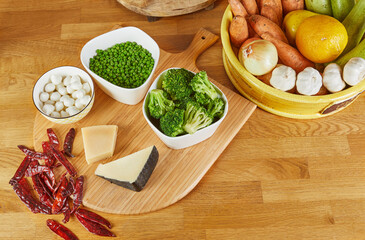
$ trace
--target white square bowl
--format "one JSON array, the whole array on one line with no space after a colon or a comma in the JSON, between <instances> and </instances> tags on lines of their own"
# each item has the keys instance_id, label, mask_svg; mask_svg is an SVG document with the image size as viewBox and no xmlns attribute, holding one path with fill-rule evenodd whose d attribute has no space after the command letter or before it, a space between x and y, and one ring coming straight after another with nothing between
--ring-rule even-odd
<instances>
[{"instance_id":1,"label":"white square bowl","mask_svg":"<svg viewBox=\"0 0 365 240\"><path fill-rule=\"evenodd\" d=\"M57 67L48 71L41 76L34 85L32 94L33 102L38 111L47 119L58 124L69 124L74 123L80 120L86 116L92 108L95 98L95 91L93 82L90 76L83 70L79 68L72 66L60 66L62 67ZM50 116L46 114L42 111L40 97L39 99L40 94L43 90L45 85L49 82L51 77L53 74L60 75L64 78L66 76L71 75L77 75L85 82L89 83L91 90L91 99L89 103L79 112L77 114L66 117L58 117L60 118Z\"/></svg>"},{"instance_id":2,"label":"white square bowl","mask_svg":"<svg viewBox=\"0 0 365 240\"><path fill-rule=\"evenodd\" d=\"M144 117L149 125L156 134L169 148L176 149L181 149L189 147L201 142L211 137L219 126L226 116L228 112L228 101L226 97L222 91L218 87L212 83L215 88L220 94L225 103L225 107L223 116L220 119L209 126L199 130L193 134L186 134L174 137L167 136L155 125L157 121L151 117L149 113L148 106L149 92L154 89L162 89L162 78L164 74L170 69L176 69L179 67L173 67L175 68L170 68L163 71L154 81L149 89L144 101L142 109Z\"/></svg>"},{"instance_id":3,"label":"white square bowl","mask_svg":"<svg viewBox=\"0 0 365 240\"><path fill-rule=\"evenodd\" d=\"M84 67L87 71L95 80L98 85L107 95L120 102L130 105L134 105L140 102L144 97L150 85L151 80L159 60L160 50L156 42L147 34L138 28L134 27L123 27L95 37L85 44L81 51L80 58ZM113 84L91 71L89 67L90 59L96 55L96 50L100 49L104 50L120 43L126 42L128 41L135 42L150 52L154 61L154 65L150 75L146 81L140 86L136 88L124 88Z\"/></svg>"}]
</instances>

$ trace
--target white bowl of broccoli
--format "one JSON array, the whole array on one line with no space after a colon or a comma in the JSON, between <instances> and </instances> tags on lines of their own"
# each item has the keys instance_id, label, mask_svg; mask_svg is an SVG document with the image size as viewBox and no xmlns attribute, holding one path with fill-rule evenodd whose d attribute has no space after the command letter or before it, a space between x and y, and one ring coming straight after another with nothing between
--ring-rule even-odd
<instances>
[{"instance_id":1,"label":"white bowl of broccoli","mask_svg":"<svg viewBox=\"0 0 365 240\"><path fill-rule=\"evenodd\" d=\"M211 137L227 114L228 110L228 102L226 96L219 88L209 81L208 77L205 71L195 73L183 68L169 68L162 72L155 80L152 84L144 100L143 107L143 114L147 122L160 139L169 147L173 149L180 149L192 146Z\"/></svg>"}]
</instances>

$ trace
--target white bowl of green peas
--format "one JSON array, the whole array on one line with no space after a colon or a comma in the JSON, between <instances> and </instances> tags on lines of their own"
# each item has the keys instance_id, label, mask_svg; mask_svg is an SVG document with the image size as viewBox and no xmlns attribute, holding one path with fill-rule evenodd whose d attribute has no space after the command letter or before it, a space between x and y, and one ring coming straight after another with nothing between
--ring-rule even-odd
<instances>
[{"instance_id":1,"label":"white bowl of green peas","mask_svg":"<svg viewBox=\"0 0 365 240\"><path fill-rule=\"evenodd\" d=\"M95 80L98 86L108 95L119 102L130 105L138 104L144 97L151 83L152 77L158 63L160 52L159 46L148 34L136 27L123 27L98 36L86 43L82 49L80 56L82 64L87 71Z\"/></svg>"}]
</instances>

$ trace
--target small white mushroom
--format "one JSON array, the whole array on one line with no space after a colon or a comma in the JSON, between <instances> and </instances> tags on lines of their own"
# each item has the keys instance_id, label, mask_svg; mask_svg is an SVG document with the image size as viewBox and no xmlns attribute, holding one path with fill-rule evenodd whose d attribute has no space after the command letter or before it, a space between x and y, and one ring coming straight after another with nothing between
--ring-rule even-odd
<instances>
[{"instance_id":1,"label":"small white mushroom","mask_svg":"<svg viewBox=\"0 0 365 240\"><path fill-rule=\"evenodd\" d=\"M72 106L67 108L66 107L66 112L71 116L76 114L81 111L74 106Z\"/></svg>"},{"instance_id":2,"label":"small white mushroom","mask_svg":"<svg viewBox=\"0 0 365 240\"><path fill-rule=\"evenodd\" d=\"M61 101L59 101L55 103L55 107L56 111L60 112L62 109L63 111L64 105Z\"/></svg>"},{"instance_id":3,"label":"small white mushroom","mask_svg":"<svg viewBox=\"0 0 365 240\"><path fill-rule=\"evenodd\" d=\"M45 91L51 93L49 92L53 92L55 90L56 86L52 83L49 83L45 85Z\"/></svg>"},{"instance_id":4,"label":"small white mushroom","mask_svg":"<svg viewBox=\"0 0 365 240\"><path fill-rule=\"evenodd\" d=\"M76 101L72 98L68 98L63 101L64 106L69 107L73 106L75 102Z\"/></svg>"},{"instance_id":5,"label":"small white mushroom","mask_svg":"<svg viewBox=\"0 0 365 240\"><path fill-rule=\"evenodd\" d=\"M62 102L66 101L65 100L70 98L70 96L69 95L65 95L61 97L60 100Z\"/></svg>"},{"instance_id":6,"label":"small white mushroom","mask_svg":"<svg viewBox=\"0 0 365 240\"><path fill-rule=\"evenodd\" d=\"M75 82L81 83L81 80L79 76L77 75L73 75L71 78L71 84Z\"/></svg>"},{"instance_id":7,"label":"small white mushroom","mask_svg":"<svg viewBox=\"0 0 365 240\"><path fill-rule=\"evenodd\" d=\"M39 98L42 102L46 102L49 98L49 93L47 92L41 92Z\"/></svg>"},{"instance_id":8,"label":"small white mushroom","mask_svg":"<svg viewBox=\"0 0 365 240\"><path fill-rule=\"evenodd\" d=\"M315 69L311 67L307 67L301 72L297 75L297 79L296 84L297 90L300 94L307 95L313 95L317 94L322 86L322 77L318 70Z\"/></svg>"},{"instance_id":9,"label":"small white mushroom","mask_svg":"<svg viewBox=\"0 0 365 240\"><path fill-rule=\"evenodd\" d=\"M50 99L53 101L58 101L60 99L61 95L59 92L53 92L52 94L51 92Z\"/></svg>"},{"instance_id":10,"label":"small white mushroom","mask_svg":"<svg viewBox=\"0 0 365 240\"><path fill-rule=\"evenodd\" d=\"M80 99L80 102L84 105L86 105L90 102L91 98L89 95L86 95Z\"/></svg>"},{"instance_id":11,"label":"small white mushroom","mask_svg":"<svg viewBox=\"0 0 365 240\"><path fill-rule=\"evenodd\" d=\"M72 94L75 90L74 87L73 89L71 84L66 87L67 91L68 94Z\"/></svg>"},{"instance_id":12,"label":"small white mushroom","mask_svg":"<svg viewBox=\"0 0 365 240\"><path fill-rule=\"evenodd\" d=\"M52 118L53 117L59 118L61 116L59 112L55 111L54 111L50 114Z\"/></svg>"},{"instance_id":13,"label":"small white mushroom","mask_svg":"<svg viewBox=\"0 0 365 240\"><path fill-rule=\"evenodd\" d=\"M62 111L60 112L61 116L62 117L68 117L69 115L66 111Z\"/></svg>"},{"instance_id":14,"label":"small white mushroom","mask_svg":"<svg viewBox=\"0 0 365 240\"><path fill-rule=\"evenodd\" d=\"M338 92L344 89L346 85L342 78L342 71L341 67L337 64L335 63L331 63L325 67L323 74L323 84L326 88L329 91L333 93Z\"/></svg>"},{"instance_id":15,"label":"small white mushroom","mask_svg":"<svg viewBox=\"0 0 365 240\"><path fill-rule=\"evenodd\" d=\"M62 96L67 94L67 89L64 87L58 87L60 88L56 90L61 94L59 95L63 95Z\"/></svg>"},{"instance_id":16,"label":"small white mushroom","mask_svg":"<svg viewBox=\"0 0 365 240\"><path fill-rule=\"evenodd\" d=\"M40 109L43 109L44 104L41 100L38 105Z\"/></svg>"},{"instance_id":17,"label":"small white mushroom","mask_svg":"<svg viewBox=\"0 0 365 240\"><path fill-rule=\"evenodd\" d=\"M49 100L48 99L45 103L45 104L49 104L54 105L55 103L55 101Z\"/></svg>"},{"instance_id":18,"label":"small white mushroom","mask_svg":"<svg viewBox=\"0 0 365 240\"><path fill-rule=\"evenodd\" d=\"M288 91L294 88L295 87L296 77L296 72L290 67L283 65L277 67L272 71L272 75L270 79L270 85L277 89L284 91Z\"/></svg>"},{"instance_id":19,"label":"small white mushroom","mask_svg":"<svg viewBox=\"0 0 365 240\"><path fill-rule=\"evenodd\" d=\"M76 99L75 103L75 107L81 110L85 107L85 105L81 103L81 99Z\"/></svg>"},{"instance_id":20,"label":"small white mushroom","mask_svg":"<svg viewBox=\"0 0 365 240\"><path fill-rule=\"evenodd\" d=\"M61 83L62 81L62 77L61 75L57 75L55 74L50 76L52 77L50 78L52 83L55 85L57 85Z\"/></svg>"},{"instance_id":21,"label":"small white mushroom","mask_svg":"<svg viewBox=\"0 0 365 240\"><path fill-rule=\"evenodd\" d=\"M85 82L87 83L83 83L83 89L85 90L86 94L90 93L91 89L89 83Z\"/></svg>"},{"instance_id":22,"label":"small white mushroom","mask_svg":"<svg viewBox=\"0 0 365 240\"><path fill-rule=\"evenodd\" d=\"M71 83L71 88L75 90L79 90L82 89L83 86L81 82L75 82Z\"/></svg>"},{"instance_id":23,"label":"small white mushroom","mask_svg":"<svg viewBox=\"0 0 365 240\"><path fill-rule=\"evenodd\" d=\"M62 82L56 85L56 87L57 92L60 88L65 87L65 86Z\"/></svg>"},{"instance_id":24,"label":"small white mushroom","mask_svg":"<svg viewBox=\"0 0 365 240\"><path fill-rule=\"evenodd\" d=\"M357 84L364 79L365 79L365 59L364 59L360 57L354 57L349 60L345 65L343 71L343 78L346 83L351 86L353 86Z\"/></svg>"},{"instance_id":25,"label":"small white mushroom","mask_svg":"<svg viewBox=\"0 0 365 240\"><path fill-rule=\"evenodd\" d=\"M66 87L67 86L71 84L71 76L66 76L64 80L63 79L63 83Z\"/></svg>"},{"instance_id":26,"label":"small white mushroom","mask_svg":"<svg viewBox=\"0 0 365 240\"><path fill-rule=\"evenodd\" d=\"M72 93L72 97L75 99L79 99L86 95L86 93L84 89L79 89L81 90L78 90Z\"/></svg>"},{"instance_id":27,"label":"small white mushroom","mask_svg":"<svg viewBox=\"0 0 365 240\"><path fill-rule=\"evenodd\" d=\"M46 115L50 115L54 110L55 109L54 105L48 104L44 104L42 111L43 109L43 111Z\"/></svg>"}]
</instances>

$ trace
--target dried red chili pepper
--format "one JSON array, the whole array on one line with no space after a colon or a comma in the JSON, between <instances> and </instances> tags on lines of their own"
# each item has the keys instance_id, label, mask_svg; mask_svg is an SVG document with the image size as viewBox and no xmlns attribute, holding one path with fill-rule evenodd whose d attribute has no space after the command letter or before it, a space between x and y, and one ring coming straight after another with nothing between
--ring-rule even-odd
<instances>
[{"instance_id":1,"label":"dried red chili pepper","mask_svg":"<svg viewBox=\"0 0 365 240\"><path fill-rule=\"evenodd\" d=\"M77 236L70 230L66 227L54 220L50 219L48 219L47 222L47 226L54 232L61 237L66 240L78 240Z\"/></svg>"},{"instance_id":2,"label":"dried red chili pepper","mask_svg":"<svg viewBox=\"0 0 365 240\"><path fill-rule=\"evenodd\" d=\"M74 193L75 189L75 183L73 178L71 177L70 176L69 181L66 187L65 191L62 192L62 196L65 197L71 196Z\"/></svg>"},{"instance_id":3,"label":"dried red chili pepper","mask_svg":"<svg viewBox=\"0 0 365 240\"><path fill-rule=\"evenodd\" d=\"M27 147L23 145L18 145L17 147L22 151L28 156L36 159L46 159L47 157L48 156L44 153L37 152L33 150L32 150Z\"/></svg>"},{"instance_id":4,"label":"dried red chili pepper","mask_svg":"<svg viewBox=\"0 0 365 240\"><path fill-rule=\"evenodd\" d=\"M52 197L53 195L53 193L55 189L54 185L53 185L46 174L42 173L40 174L39 174L43 184L45 185L43 186L46 186L47 190L48 188L51 194Z\"/></svg>"},{"instance_id":5,"label":"dried red chili pepper","mask_svg":"<svg viewBox=\"0 0 365 240\"><path fill-rule=\"evenodd\" d=\"M66 176L67 172L63 173L65 174L62 174L59 181L55 187L53 191L54 197L57 192L60 186L63 181L63 180Z\"/></svg>"},{"instance_id":6,"label":"dried red chili pepper","mask_svg":"<svg viewBox=\"0 0 365 240\"><path fill-rule=\"evenodd\" d=\"M63 223L67 223L69 221L71 214L71 210L70 205L68 201L66 201L64 206L61 210L61 211L64 215L64 219L62 221Z\"/></svg>"},{"instance_id":7,"label":"dried red chili pepper","mask_svg":"<svg viewBox=\"0 0 365 240\"><path fill-rule=\"evenodd\" d=\"M94 222L82 217L81 215L76 212L75 214L80 223L90 232L97 235L102 236L116 237L116 235L107 229L102 225L98 223Z\"/></svg>"},{"instance_id":8,"label":"dried red chili pepper","mask_svg":"<svg viewBox=\"0 0 365 240\"><path fill-rule=\"evenodd\" d=\"M55 177L53 171L49 167L41 165L33 165L35 166L30 166L28 167L26 173L25 171L25 176L28 177L34 176L34 175L42 173L46 173L47 175L51 180L53 186L55 183Z\"/></svg>"},{"instance_id":9,"label":"dried red chili pepper","mask_svg":"<svg viewBox=\"0 0 365 240\"><path fill-rule=\"evenodd\" d=\"M44 188L44 187L41 182L39 175L37 174L38 175L34 175L30 178L32 178L32 183L33 181L34 188L38 194L41 202L42 203L48 206L48 207L52 207L53 203L52 199L50 197Z\"/></svg>"},{"instance_id":10,"label":"dried red chili pepper","mask_svg":"<svg viewBox=\"0 0 365 240\"><path fill-rule=\"evenodd\" d=\"M32 160L33 159L29 156L26 156L16 171L13 177L10 179L9 184L12 185L13 185L19 181L23 178L28 167Z\"/></svg>"},{"instance_id":11,"label":"dried red chili pepper","mask_svg":"<svg viewBox=\"0 0 365 240\"><path fill-rule=\"evenodd\" d=\"M26 179L22 177L18 182L14 183L13 188L13 189L17 195L33 213L51 214L51 208L50 208L43 204L37 201L31 194L29 185Z\"/></svg>"},{"instance_id":12,"label":"dried red chili pepper","mask_svg":"<svg viewBox=\"0 0 365 240\"><path fill-rule=\"evenodd\" d=\"M38 174L39 179L40 183L42 186L45 192L50 198L51 199L53 199L53 192L52 190L54 189L49 189L49 187L45 184L44 179L43 181L44 175L42 174Z\"/></svg>"},{"instance_id":13,"label":"dried red chili pepper","mask_svg":"<svg viewBox=\"0 0 365 240\"><path fill-rule=\"evenodd\" d=\"M51 150L50 143L48 142L42 142L42 146L44 154L48 155L47 156L47 159L45 159L45 164L50 167L54 165L56 161L56 160L52 153L51 154Z\"/></svg>"},{"instance_id":14,"label":"dried red chili pepper","mask_svg":"<svg viewBox=\"0 0 365 240\"><path fill-rule=\"evenodd\" d=\"M76 214L77 214L84 218L89 220L106 226L110 229L111 229L111 225L109 221L97 214L91 211L84 209L79 208L76 212Z\"/></svg>"},{"instance_id":15,"label":"dried red chili pepper","mask_svg":"<svg viewBox=\"0 0 365 240\"><path fill-rule=\"evenodd\" d=\"M59 181L61 182L59 186L54 194L54 200L52 208L52 213L55 214L59 212L63 207L67 199L67 197L64 197L62 196L62 192L65 190L68 183L67 179L68 178L64 177Z\"/></svg>"},{"instance_id":16,"label":"dried red chili pepper","mask_svg":"<svg viewBox=\"0 0 365 240\"><path fill-rule=\"evenodd\" d=\"M59 141L57 135L55 133L52 128L48 128L47 130L47 134L50 142L56 149L59 149L59 144L60 146Z\"/></svg>"},{"instance_id":17,"label":"dried red chili pepper","mask_svg":"<svg viewBox=\"0 0 365 240\"><path fill-rule=\"evenodd\" d=\"M71 128L68 133L67 133L64 141L63 150L64 154L69 157L76 157L71 153L72 151L72 149L75 136L75 129L73 128Z\"/></svg>"},{"instance_id":18,"label":"dried red chili pepper","mask_svg":"<svg viewBox=\"0 0 365 240\"><path fill-rule=\"evenodd\" d=\"M76 176L76 171L72 164L70 163L62 153L53 147L53 145L51 145L51 151L52 153L59 162L64 166L71 176Z\"/></svg>"},{"instance_id":19,"label":"dried red chili pepper","mask_svg":"<svg viewBox=\"0 0 365 240\"><path fill-rule=\"evenodd\" d=\"M82 203L83 194L84 176L83 177L82 175L78 177L75 182L75 189L73 197L73 208L72 212L73 214Z\"/></svg>"}]
</instances>

